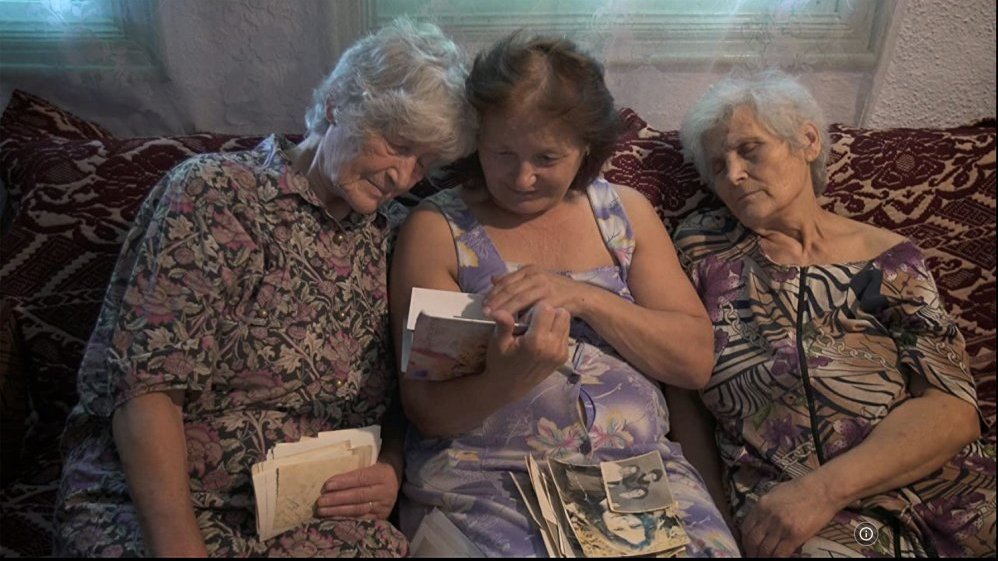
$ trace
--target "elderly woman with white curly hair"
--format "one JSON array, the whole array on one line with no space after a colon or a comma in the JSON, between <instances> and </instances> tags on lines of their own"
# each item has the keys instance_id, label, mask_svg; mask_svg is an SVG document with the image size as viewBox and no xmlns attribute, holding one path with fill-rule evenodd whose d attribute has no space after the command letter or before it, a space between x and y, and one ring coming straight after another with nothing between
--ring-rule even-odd
<instances>
[{"instance_id":1,"label":"elderly woman with white curly hair","mask_svg":"<svg viewBox=\"0 0 998 561\"><path fill-rule=\"evenodd\" d=\"M196 156L176 167L155 187L144 204L125 243L79 375L80 402L70 415L63 441L66 462L59 493L55 527L57 556L379 556L407 554L406 539L387 520L398 495L402 465L398 404L387 313L386 259L400 216L391 199L409 190L429 170L472 151L475 121L464 96L464 55L437 27L400 20L352 45L315 94L315 105L307 114L308 135L297 145L275 134L250 151ZM329 478L315 507L317 519L264 541L256 535L251 468L273 445L330 430L361 427L382 424L383 449L375 465Z\"/></svg>"},{"instance_id":2,"label":"elderly woman with white curly hair","mask_svg":"<svg viewBox=\"0 0 998 561\"><path fill-rule=\"evenodd\" d=\"M821 110L807 89L782 73L768 72L746 77L729 77L714 85L687 114L680 132L683 144L702 177L727 208L697 212L676 229L676 244L714 326L716 364L701 396L707 423L716 422L716 452L710 427L692 422L699 417L675 392L670 395L676 433L689 457L708 479L724 473L744 552L751 556L993 556L995 548L995 454L979 441L981 418L962 336L944 309L922 253L913 242L895 233L839 216L820 207L817 197L827 185L826 159L830 146Z\"/></svg>"}]
</instances>

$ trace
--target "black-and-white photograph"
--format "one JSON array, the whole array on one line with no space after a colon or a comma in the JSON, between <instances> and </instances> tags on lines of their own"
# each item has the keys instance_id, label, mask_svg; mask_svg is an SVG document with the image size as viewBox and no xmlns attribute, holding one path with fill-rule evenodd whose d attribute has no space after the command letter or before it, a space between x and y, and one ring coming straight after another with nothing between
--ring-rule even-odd
<instances>
[{"instance_id":1,"label":"black-and-white photograph","mask_svg":"<svg viewBox=\"0 0 998 561\"><path fill-rule=\"evenodd\" d=\"M601 476L601 468L597 466L577 465L551 460L548 464L559 495L572 530L585 557L632 556L657 554L681 548L689 539L681 523L675 515L674 509L662 509L654 511L634 513L614 512L609 506Z\"/></svg>"},{"instance_id":2,"label":"black-and-white photograph","mask_svg":"<svg viewBox=\"0 0 998 561\"><path fill-rule=\"evenodd\" d=\"M617 461L601 462L600 466L610 509L615 512L628 513L646 512L665 508L673 502L661 456L658 452L650 452L644 455Z\"/></svg>"}]
</instances>

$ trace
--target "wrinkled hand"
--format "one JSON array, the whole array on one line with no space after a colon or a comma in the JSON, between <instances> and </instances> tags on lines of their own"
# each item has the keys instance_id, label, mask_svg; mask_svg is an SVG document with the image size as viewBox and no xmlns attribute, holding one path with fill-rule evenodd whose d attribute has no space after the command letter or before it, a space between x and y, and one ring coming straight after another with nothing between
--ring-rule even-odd
<instances>
[{"instance_id":1,"label":"wrinkled hand","mask_svg":"<svg viewBox=\"0 0 998 561\"><path fill-rule=\"evenodd\" d=\"M400 485L396 472L389 464L375 463L374 465L334 476L328 479L323 486L322 493L316 503L317 517L345 517L386 520L393 508L396 501Z\"/></svg>"},{"instance_id":2,"label":"wrinkled hand","mask_svg":"<svg viewBox=\"0 0 998 561\"><path fill-rule=\"evenodd\" d=\"M553 308L563 308L572 316L579 316L585 299L585 293L590 287L567 277L543 269L535 265L527 265L514 272L499 276L493 278L493 288L486 297L483 304L486 314L495 318L494 314L501 310L515 316L543 301L547 303Z\"/></svg>"},{"instance_id":3,"label":"wrinkled hand","mask_svg":"<svg viewBox=\"0 0 998 561\"><path fill-rule=\"evenodd\" d=\"M778 484L758 500L755 507L747 514L740 527L741 541L746 557L786 557L794 553L797 549L829 523L840 509L828 496L824 488L815 484L807 477Z\"/></svg>"},{"instance_id":4,"label":"wrinkled hand","mask_svg":"<svg viewBox=\"0 0 998 561\"><path fill-rule=\"evenodd\" d=\"M546 302L539 302L535 308L526 332L518 336L513 336L514 320L510 313L501 309L494 312L493 316L497 325L496 331L489 343L486 360L486 374L500 376L504 384L518 395L523 395L568 360L568 339L571 317L567 310L560 308L555 309Z\"/></svg>"}]
</instances>

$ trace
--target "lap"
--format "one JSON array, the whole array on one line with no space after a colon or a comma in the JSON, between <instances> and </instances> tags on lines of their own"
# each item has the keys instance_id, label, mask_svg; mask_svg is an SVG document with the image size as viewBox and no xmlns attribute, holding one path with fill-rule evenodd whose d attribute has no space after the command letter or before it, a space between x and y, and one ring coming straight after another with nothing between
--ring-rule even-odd
<instances>
[{"instance_id":1,"label":"lap","mask_svg":"<svg viewBox=\"0 0 998 561\"><path fill-rule=\"evenodd\" d=\"M198 510L197 518L209 555L216 557L243 556L286 557L402 557L408 553L408 541L392 524L386 521L347 519L315 520L263 542L256 539L255 514L249 509ZM57 512L57 532L53 551L57 557L141 557L147 554L133 504L91 503L70 504Z\"/></svg>"},{"instance_id":2,"label":"lap","mask_svg":"<svg viewBox=\"0 0 998 561\"><path fill-rule=\"evenodd\" d=\"M884 520L884 517L868 515L844 511L840 513L816 535L803 544L795 556L806 557L923 557L927 554L917 541L913 541L910 536L899 524Z\"/></svg>"}]
</instances>

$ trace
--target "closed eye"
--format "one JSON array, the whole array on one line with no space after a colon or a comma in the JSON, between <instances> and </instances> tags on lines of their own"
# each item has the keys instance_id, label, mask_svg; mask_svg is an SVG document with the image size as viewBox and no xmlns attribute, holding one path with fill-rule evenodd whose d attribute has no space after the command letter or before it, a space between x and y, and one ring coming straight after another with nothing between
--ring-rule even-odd
<instances>
[{"instance_id":1,"label":"closed eye","mask_svg":"<svg viewBox=\"0 0 998 561\"><path fill-rule=\"evenodd\" d=\"M420 158L416 161L424 175L431 169L435 166L435 158Z\"/></svg>"},{"instance_id":2,"label":"closed eye","mask_svg":"<svg viewBox=\"0 0 998 561\"><path fill-rule=\"evenodd\" d=\"M392 155L401 156L405 156L410 154L413 150L411 146L407 144L386 141L387 146L389 151Z\"/></svg>"},{"instance_id":3,"label":"closed eye","mask_svg":"<svg viewBox=\"0 0 998 561\"><path fill-rule=\"evenodd\" d=\"M738 150L739 155L746 157L750 156L757 151L757 149L761 146L761 142L749 142L739 145Z\"/></svg>"},{"instance_id":4,"label":"closed eye","mask_svg":"<svg viewBox=\"0 0 998 561\"><path fill-rule=\"evenodd\" d=\"M561 159L561 156L553 154L543 154L539 156L538 155L537 160L539 165L551 165L557 162Z\"/></svg>"}]
</instances>

